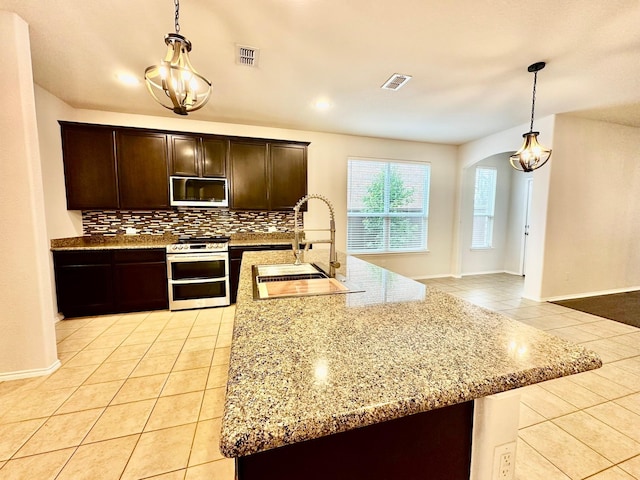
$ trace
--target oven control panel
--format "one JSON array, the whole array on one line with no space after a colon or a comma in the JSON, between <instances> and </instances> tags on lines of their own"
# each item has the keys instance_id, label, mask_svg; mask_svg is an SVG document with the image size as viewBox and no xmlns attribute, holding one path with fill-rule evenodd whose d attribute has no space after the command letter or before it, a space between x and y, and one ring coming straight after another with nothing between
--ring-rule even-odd
<instances>
[{"instance_id":1,"label":"oven control panel","mask_svg":"<svg viewBox=\"0 0 640 480\"><path fill-rule=\"evenodd\" d=\"M207 243L197 244L179 243L174 244L167 245L167 252L172 253L188 253L205 252L228 251L228 243Z\"/></svg>"}]
</instances>

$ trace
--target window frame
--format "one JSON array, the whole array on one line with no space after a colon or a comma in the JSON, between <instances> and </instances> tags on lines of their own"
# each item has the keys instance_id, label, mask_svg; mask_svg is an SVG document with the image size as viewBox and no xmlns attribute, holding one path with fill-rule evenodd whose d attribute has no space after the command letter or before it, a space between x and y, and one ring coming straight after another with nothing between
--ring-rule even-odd
<instances>
[{"instance_id":1,"label":"window frame","mask_svg":"<svg viewBox=\"0 0 640 480\"><path fill-rule=\"evenodd\" d=\"M471 250L487 250L493 248L497 189L498 181L497 183L498 171L497 167L491 166L476 166L475 170L474 189L472 213L471 238ZM479 180L479 174L482 170L493 173L493 188L490 194L489 208L482 213L475 213L479 209L477 205ZM482 244L475 244L474 241L476 237L476 218L485 218L484 240Z\"/></svg>"},{"instance_id":2,"label":"window frame","mask_svg":"<svg viewBox=\"0 0 640 480\"><path fill-rule=\"evenodd\" d=\"M347 162L347 226L346 245L348 254L363 255L416 253L423 253L428 251L428 240L429 202L431 183L431 163L427 162L387 159L352 157L348 157ZM384 165L385 176L384 195L384 212L361 212L351 211L350 205L351 195L351 162L377 162ZM390 212L390 173L393 165L408 165L419 165L425 169L422 188L421 211L417 212ZM359 249L349 248L350 238L350 218L383 218L383 249ZM391 222L393 218L408 218L413 219L418 218L422 220L423 235L424 241L419 248L400 248L391 249Z\"/></svg>"}]
</instances>

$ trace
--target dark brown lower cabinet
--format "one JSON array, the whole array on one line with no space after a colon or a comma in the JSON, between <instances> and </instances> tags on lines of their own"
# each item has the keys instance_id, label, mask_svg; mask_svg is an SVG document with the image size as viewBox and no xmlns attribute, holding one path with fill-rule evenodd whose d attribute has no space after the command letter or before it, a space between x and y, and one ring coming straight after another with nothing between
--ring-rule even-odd
<instances>
[{"instance_id":1,"label":"dark brown lower cabinet","mask_svg":"<svg viewBox=\"0 0 640 480\"><path fill-rule=\"evenodd\" d=\"M117 310L121 312L163 309L168 309L167 269L164 250L123 250L114 252L114 281L116 304Z\"/></svg>"},{"instance_id":2,"label":"dark brown lower cabinet","mask_svg":"<svg viewBox=\"0 0 640 480\"><path fill-rule=\"evenodd\" d=\"M355 429L238 458L236 463L238 480L327 480L387 480L391 479L414 480L432 479L443 480L468 480L470 473L473 414L473 401L459 404Z\"/></svg>"},{"instance_id":3,"label":"dark brown lower cabinet","mask_svg":"<svg viewBox=\"0 0 640 480\"><path fill-rule=\"evenodd\" d=\"M62 252L54 252L54 260L55 278L58 310L67 317L72 317L112 313L115 299L113 285L111 252L103 251L64 251Z\"/></svg>"},{"instance_id":4,"label":"dark brown lower cabinet","mask_svg":"<svg viewBox=\"0 0 640 480\"><path fill-rule=\"evenodd\" d=\"M133 250L67 251L53 251L58 311L67 318L92 315L163 309L168 309L168 299L166 263L164 249L139 249Z\"/></svg>"}]
</instances>

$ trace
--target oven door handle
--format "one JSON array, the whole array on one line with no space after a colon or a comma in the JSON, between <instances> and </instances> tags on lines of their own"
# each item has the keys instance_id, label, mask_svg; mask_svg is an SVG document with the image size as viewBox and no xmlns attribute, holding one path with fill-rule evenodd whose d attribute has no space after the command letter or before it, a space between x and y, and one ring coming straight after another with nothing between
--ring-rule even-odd
<instances>
[{"instance_id":1,"label":"oven door handle","mask_svg":"<svg viewBox=\"0 0 640 480\"><path fill-rule=\"evenodd\" d=\"M181 285L196 284L207 283L222 282L226 281L228 277L224 277L208 278L203 278L183 280L176 280L168 279L169 283L173 285Z\"/></svg>"},{"instance_id":2,"label":"oven door handle","mask_svg":"<svg viewBox=\"0 0 640 480\"><path fill-rule=\"evenodd\" d=\"M208 254L181 254L167 255L167 261L176 263L177 262L209 261L222 260L227 260L228 256L227 252L222 253Z\"/></svg>"}]
</instances>

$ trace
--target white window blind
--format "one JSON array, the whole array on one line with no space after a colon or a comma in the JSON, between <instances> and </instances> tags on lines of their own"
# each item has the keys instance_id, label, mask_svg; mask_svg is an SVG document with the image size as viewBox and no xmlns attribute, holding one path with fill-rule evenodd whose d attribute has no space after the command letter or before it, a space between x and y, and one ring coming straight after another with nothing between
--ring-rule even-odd
<instances>
[{"instance_id":1,"label":"white window blind","mask_svg":"<svg viewBox=\"0 0 640 480\"><path fill-rule=\"evenodd\" d=\"M491 248L492 244L495 206L496 185L497 177L497 170L492 167L476 167L473 220L472 237L472 248Z\"/></svg>"},{"instance_id":2,"label":"white window blind","mask_svg":"<svg viewBox=\"0 0 640 480\"><path fill-rule=\"evenodd\" d=\"M375 253L424 251L427 247L429 187L430 179L430 165L425 163L394 162L373 160L348 159L347 222L347 249L349 253Z\"/></svg>"}]
</instances>

